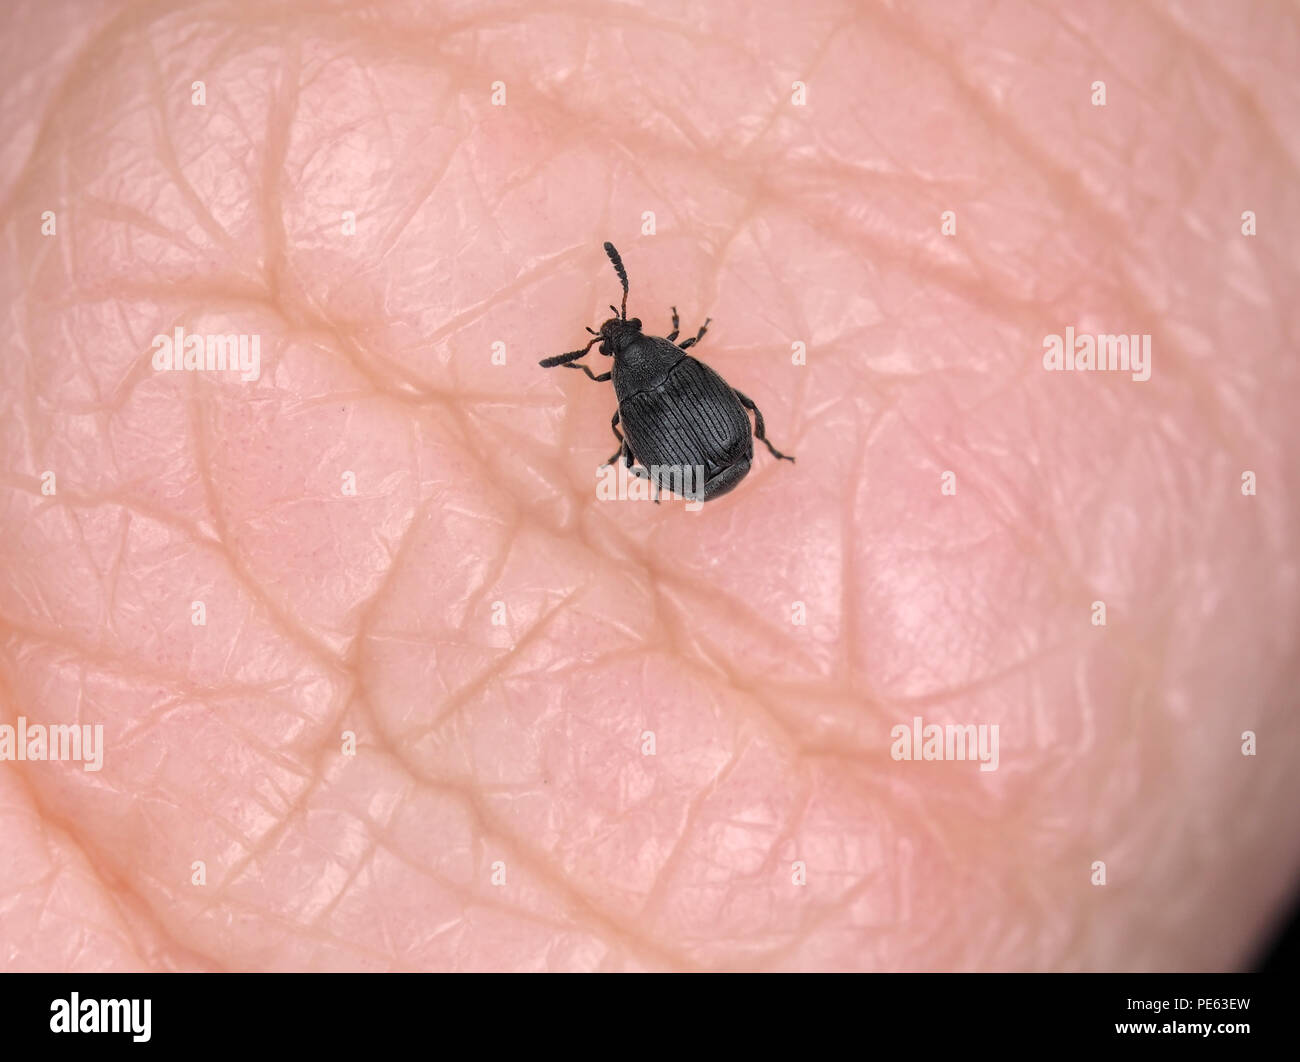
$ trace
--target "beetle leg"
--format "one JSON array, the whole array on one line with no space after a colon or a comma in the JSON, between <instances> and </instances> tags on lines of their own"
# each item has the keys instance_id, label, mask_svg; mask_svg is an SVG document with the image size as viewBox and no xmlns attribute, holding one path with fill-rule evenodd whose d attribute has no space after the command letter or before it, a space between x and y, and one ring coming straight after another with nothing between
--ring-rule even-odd
<instances>
[{"instance_id":1,"label":"beetle leg","mask_svg":"<svg viewBox=\"0 0 1300 1062\"><path fill-rule=\"evenodd\" d=\"M751 410L755 416L755 437L764 443L775 458L787 460L794 462L795 458L777 451L766 437L764 420L762 415L755 403L740 391L733 388L735 394L745 408Z\"/></svg>"},{"instance_id":2,"label":"beetle leg","mask_svg":"<svg viewBox=\"0 0 1300 1062\"><path fill-rule=\"evenodd\" d=\"M579 369L585 372L593 380L597 382L609 381L612 377L612 371L599 375L594 374L588 366L584 364L574 364L570 363L563 366L572 369Z\"/></svg>"},{"instance_id":3,"label":"beetle leg","mask_svg":"<svg viewBox=\"0 0 1300 1062\"><path fill-rule=\"evenodd\" d=\"M640 467L634 467L634 457L624 437L618 430L616 425L619 421L619 413L616 412L611 422L611 426L620 441L620 448L604 465L613 464L620 456L624 458L627 467L631 473L639 478L649 480L655 487L654 504L660 504L658 482L653 479L647 469Z\"/></svg>"},{"instance_id":4,"label":"beetle leg","mask_svg":"<svg viewBox=\"0 0 1300 1062\"><path fill-rule=\"evenodd\" d=\"M610 465L615 463L623 453L625 442L624 437L617 427L620 419L620 413L616 411L611 421L611 427L616 437L619 441L619 448L611 458L606 461L602 467Z\"/></svg>"},{"instance_id":5,"label":"beetle leg","mask_svg":"<svg viewBox=\"0 0 1300 1062\"><path fill-rule=\"evenodd\" d=\"M637 477L649 481L654 487L653 501L656 505L660 504L660 497L659 499L660 487L658 481L651 476L648 470L643 467L633 467L633 457L629 448L627 448L625 443L624 447L626 454L626 464L631 473Z\"/></svg>"},{"instance_id":6,"label":"beetle leg","mask_svg":"<svg viewBox=\"0 0 1300 1062\"><path fill-rule=\"evenodd\" d=\"M684 341L677 345L684 350L688 349L697 343L704 337L711 319L706 317L706 320L699 330L696 336Z\"/></svg>"},{"instance_id":7,"label":"beetle leg","mask_svg":"<svg viewBox=\"0 0 1300 1062\"><path fill-rule=\"evenodd\" d=\"M679 334L679 317L675 305L672 309L672 332L665 338L671 342L675 341Z\"/></svg>"}]
</instances>

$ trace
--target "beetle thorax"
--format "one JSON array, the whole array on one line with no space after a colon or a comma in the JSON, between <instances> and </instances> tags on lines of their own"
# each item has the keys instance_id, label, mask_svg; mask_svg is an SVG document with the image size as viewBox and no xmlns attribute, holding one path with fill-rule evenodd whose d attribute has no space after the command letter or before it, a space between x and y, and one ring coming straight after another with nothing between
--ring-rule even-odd
<instances>
[{"instance_id":1,"label":"beetle thorax","mask_svg":"<svg viewBox=\"0 0 1300 1062\"><path fill-rule=\"evenodd\" d=\"M631 394L656 388L661 385L673 368L685 357L685 353L666 340L640 334L628 341L615 357L613 369L613 380L616 393L620 400Z\"/></svg>"}]
</instances>

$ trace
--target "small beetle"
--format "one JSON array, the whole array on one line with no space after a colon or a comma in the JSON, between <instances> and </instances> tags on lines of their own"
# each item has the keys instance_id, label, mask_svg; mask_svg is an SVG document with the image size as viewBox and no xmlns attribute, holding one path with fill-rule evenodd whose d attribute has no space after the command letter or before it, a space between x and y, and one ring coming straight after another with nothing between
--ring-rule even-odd
<instances>
[{"instance_id":1,"label":"small beetle","mask_svg":"<svg viewBox=\"0 0 1300 1062\"><path fill-rule=\"evenodd\" d=\"M622 456L631 472L667 488L669 470L703 468L702 501L723 495L733 489L748 473L754 453L747 410L754 412L753 436L763 442L775 458L794 462L794 458L778 452L766 438L764 418L751 398L730 387L719 374L685 352L703 338L711 318L707 318L695 337L674 345L680 329L677 309L672 307L672 332L665 338L644 335L640 319L627 319L628 278L620 256L611 242L603 244L623 287L622 309L609 307L617 315L605 321L598 332L586 328L595 337L582 349L540 360L542 368L561 366L581 370L598 383L612 379L619 405L610 423L620 447L605 464L612 464ZM612 370L596 376L587 364L573 364L600 341L600 354L614 357ZM659 472L657 481L647 469ZM620 419L627 433L619 432ZM634 469L634 459L644 467Z\"/></svg>"}]
</instances>

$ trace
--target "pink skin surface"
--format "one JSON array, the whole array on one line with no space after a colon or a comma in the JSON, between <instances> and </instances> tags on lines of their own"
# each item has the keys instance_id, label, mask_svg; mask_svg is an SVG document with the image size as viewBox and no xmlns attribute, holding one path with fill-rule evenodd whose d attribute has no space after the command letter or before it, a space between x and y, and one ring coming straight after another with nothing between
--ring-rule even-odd
<instances>
[{"instance_id":1,"label":"pink skin surface","mask_svg":"<svg viewBox=\"0 0 1300 1062\"><path fill-rule=\"evenodd\" d=\"M10 970L1184 970L1250 964L1300 869L1297 522L1297 17L1285 4L1085 5L1086 15L1034 4L328 5L132 5L34 2L6 5L1 70L0 723L102 725L103 768L33 760L0 762L0 967ZM697 354L757 401L787 465L758 446L750 477L704 510L597 500L594 470L614 449L612 387L536 361L581 346L621 294L600 242L616 243L632 278L629 311L662 336L676 303L685 338L714 318ZM1152 375L1044 371L1043 338L1066 331L1152 335ZM260 336L260 376L153 370L151 341L174 330ZM998 725L999 766L895 759L892 726Z\"/></svg>"}]
</instances>

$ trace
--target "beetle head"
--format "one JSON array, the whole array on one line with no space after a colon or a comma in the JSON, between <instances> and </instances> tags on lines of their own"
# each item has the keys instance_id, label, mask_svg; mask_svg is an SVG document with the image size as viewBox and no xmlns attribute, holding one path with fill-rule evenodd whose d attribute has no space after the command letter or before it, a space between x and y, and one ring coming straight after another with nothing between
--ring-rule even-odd
<instances>
[{"instance_id":1,"label":"beetle head","mask_svg":"<svg viewBox=\"0 0 1300 1062\"><path fill-rule=\"evenodd\" d=\"M636 318L625 320L618 317L613 317L604 321L598 334L602 341L599 349L601 354L611 356L619 353L634 339L641 335L642 322Z\"/></svg>"}]
</instances>

